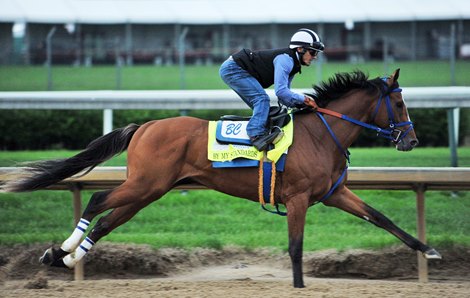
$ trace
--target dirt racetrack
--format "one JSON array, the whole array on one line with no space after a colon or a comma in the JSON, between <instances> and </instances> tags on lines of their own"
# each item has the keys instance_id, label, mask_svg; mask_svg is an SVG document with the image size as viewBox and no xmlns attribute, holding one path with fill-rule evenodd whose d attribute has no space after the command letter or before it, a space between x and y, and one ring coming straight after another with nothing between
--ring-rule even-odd
<instances>
[{"instance_id":1,"label":"dirt racetrack","mask_svg":"<svg viewBox=\"0 0 470 298\"><path fill-rule=\"evenodd\" d=\"M296 289L292 288L292 277L288 254L266 250L248 251L237 248L226 248L222 250L200 249L189 251L174 249L154 250L148 246L122 245L99 243L85 259L86 281L73 281L73 272L65 269L44 267L37 264L37 259L49 245L0 247L0 297L223 297L359 297L470 297L470 248L455 248L441 249L443 260L429 262L430 283L417 283L416 254L402 246L381 251L354 250L345 252L327 251L304 254L304 270L306 289Z\"/></svg>"}]
</instances>

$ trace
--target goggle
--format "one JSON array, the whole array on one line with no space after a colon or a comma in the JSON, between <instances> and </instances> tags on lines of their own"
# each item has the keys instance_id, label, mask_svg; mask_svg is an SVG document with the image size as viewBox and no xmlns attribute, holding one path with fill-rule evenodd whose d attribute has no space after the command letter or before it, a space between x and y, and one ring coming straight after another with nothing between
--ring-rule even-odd
<instances>
[{"instance_id":1,"label":"goggle","mask_svg":"<svg viewBox=\"0 0 470 298\"><path fill-rule=\"evenodd\" d=\"M307 49L307 50L312 57L316 57L318 55L319 51L312 49Z\"/></svg>"}]
</instances>

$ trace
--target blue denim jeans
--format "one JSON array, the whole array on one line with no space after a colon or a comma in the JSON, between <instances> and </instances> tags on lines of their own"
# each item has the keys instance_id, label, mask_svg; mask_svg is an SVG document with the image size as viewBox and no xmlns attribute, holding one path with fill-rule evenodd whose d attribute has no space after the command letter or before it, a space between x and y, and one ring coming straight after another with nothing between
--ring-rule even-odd
<instances>
[{"instance_id":1,"label":"blue denim jeans","mask_svg":"<svg viewBox=\"0 0 470 298\"><path fill-rule=\"evenodd\" d=\"M220 67L219 73L224 82L238 94L242 99L253 111L253 115L247 126L247 134L251 137L262 135L267 132L266 125L269 112L270 103L270 99L264 89L256 79L243 69L232 59L228 59Z\"/></svg>"}]
</instances>

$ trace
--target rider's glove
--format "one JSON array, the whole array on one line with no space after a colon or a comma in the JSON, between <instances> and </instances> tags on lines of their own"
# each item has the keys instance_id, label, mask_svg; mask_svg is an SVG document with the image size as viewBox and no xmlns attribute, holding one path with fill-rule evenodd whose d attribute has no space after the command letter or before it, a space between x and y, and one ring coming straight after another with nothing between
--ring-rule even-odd
<instances>
[{"instance_id":1,"label":"rider's glove","mask_svg":"<svg viewBox=\"0 0 470 298\"><path fill-rule=\"evenodd\" d=\"M308 107L312 108L315 112L318 108L318 106L313 98L307 95L304 95L304 104Z\"/></svg>"}]
</instances>

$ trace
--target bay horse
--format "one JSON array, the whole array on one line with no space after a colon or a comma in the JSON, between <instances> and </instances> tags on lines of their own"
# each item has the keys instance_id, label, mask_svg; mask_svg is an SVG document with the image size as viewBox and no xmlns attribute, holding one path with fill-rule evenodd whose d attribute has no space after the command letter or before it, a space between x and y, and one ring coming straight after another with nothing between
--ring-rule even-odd
<instances>
[{"instance_id":1,"label":"bay horse","mask_svg":"<svg viewBox=\"0 0 470 298\"><path fill-rule=\"evenodd\" d=\"M288 250L292 264L294 287L304 287L302 268L303 238L307 209L320 201L325 205L338 208L388 231L412 249L419 251L428 259L442 258L438 252L401 229L385 216L365 203L345 186L347 179L346 169L349 156L347 149L358 137L363 127L373 129L394 142L398 151L411 151L418 143L398 82L399 72L398 68L389 77L369 79L367 75L358 70L348 73L340 73L314 88L313 96L319 107L317 111L306 111L294 115L294 141L289 150L284 172L277 175L274 194L276 202L285 206L287 211L288 233ZM59 249L50 247L39 260L52 266L72 268L98 240L129 220L140 210L160 198L175 186L188 183L195 183L234 196L258 202L258 168L214 169L207 157L208 121L190 117L178 117L161 120L151 121L141 125L132 124L115 130L91 142L85 150L70 158L37 162L25 168L19 179L8 182L1 187L2 191L17 192L38 190L77 174L89 171L99 164L128 149L127 178L123 184L111 190L100 191L93 194L75 230ZM110 213L100 218L84 240L82 239L91 221L100 214L112 209Z\"/></svg>"}]
</instances>

